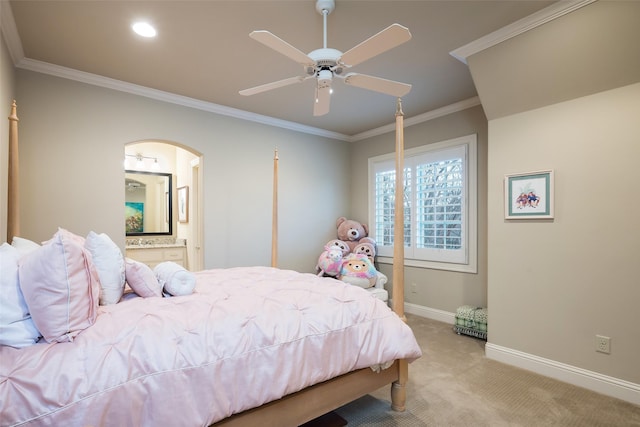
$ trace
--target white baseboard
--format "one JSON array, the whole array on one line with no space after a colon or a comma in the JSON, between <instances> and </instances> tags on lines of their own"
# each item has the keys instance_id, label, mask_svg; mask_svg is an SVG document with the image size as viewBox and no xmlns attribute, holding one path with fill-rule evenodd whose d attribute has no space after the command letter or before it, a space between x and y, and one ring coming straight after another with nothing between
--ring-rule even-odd
<instances>
[{"instance_id":1,"label":"white baseboard","mask_svg":"<svg viewBox=\"0 0 640 427\"><path fill-rule=\"evenodd\" d=\"M428 307L410 303L404 303L405 312L411 314L450 324L452 325L455 324L455 313L445 311Z\"/></svg>"},{"instance_id":2,"label":"white baseboard","mask_svg":"<svg viewBox=\"0 0 640 427\"><path fill-rule=\"evenodd\" d=\"M640 385L580 368L497 345L488 342L485 346L485 354L487 358L524 369L596 392L623 400L636 405L640 405Z\"/></svg>"},{"instance_id":3,"label":"white baseboard","mask_svg":"<svg viewBox=\"0 0 640 427\"><path fill-rule=\"evenodd\" d=\"M485 346L485 354L487 358L534 372L542 375L631 403L640 406L640 384L630 382L541 357L511 349L487 342ZM405 302L405 312L411 314L450 324L455 324L455 314L441 310Z\"/></svg>"}]
</instances>

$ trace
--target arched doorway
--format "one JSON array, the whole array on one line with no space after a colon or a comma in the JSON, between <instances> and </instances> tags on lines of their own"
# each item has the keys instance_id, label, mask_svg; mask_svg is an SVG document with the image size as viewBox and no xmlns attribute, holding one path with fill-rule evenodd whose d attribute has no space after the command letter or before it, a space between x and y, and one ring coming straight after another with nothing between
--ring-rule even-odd
<instances>
[{"instance_id":1,"label":"arched doorway","mask_svg":"<svg viewBox=\"0 0 640 427\"><path fill-rule=\"evenodd\" d=\"M186 260L185 267L192 271L202 270L204 266L204 253L202 199L202 168L203 158L202 154L186 146L172 141L158 140L142 140L125 144L124 156L125 170L148 173L171 174L171 192L167 196L167 200L171 200L170 210L172 214L164 216L165 220L171 219L172 225L170 235L162 237L172 239L176 242L185 242L186 250ZM154 235L152 231L148 236L145 232L142 237L148 237L146 241L154 242Z\"/></svg>"}]
</instances>

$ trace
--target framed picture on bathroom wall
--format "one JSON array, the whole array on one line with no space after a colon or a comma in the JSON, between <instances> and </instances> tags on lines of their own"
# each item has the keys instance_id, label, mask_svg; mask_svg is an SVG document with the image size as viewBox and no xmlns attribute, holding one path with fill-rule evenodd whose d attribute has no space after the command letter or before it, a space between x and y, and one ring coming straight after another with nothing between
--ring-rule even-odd
<instances>
[{"instance_id":1,"label":"framed picture on bathroom wall","mask_svg":"<svg viewBox=\"0 0 640 427\"><path fill-rule=\"evenodd\" d=\"M545 170L540 171L505 175L504 188L505 219L550 219L554 218L554 174L553 170Z\"/></svg>"},{"instance_id":2,"label":"framed picture on bathroom wall","mask_svg":"<svg viewBox=\"0 0 640 427\"><path fill-rule=\"evenodd\" d=\"M169 197L169 193L167 192L165 192L165 196L164 201L165 199L164 206L164 217L165 223L169 224L169 212L170 206Z\"/></svg>"},{"instance_id":3,"label":"framed picture on bathroom wall","mask_svg":"<svg viewBox=\"0 0 640 427\"><path fill-rule=\"evenodd\" d=\"M185 186L177 188L178 215L178 221L182 223L187 223L189 219L189 211L188 207L189 203L189 186Z\"/></svg>"},{"instance_id":4,"label":"framed picture on bathroom wall","mask_svg":"<svg viewBox=\"0 0 640 427\"><path fill-rule=\"evenodd\" d=\"M127 233L139 233L144 232L144 203L140 202L125 202L125 224Z\"/></svg>"}]
</instances>

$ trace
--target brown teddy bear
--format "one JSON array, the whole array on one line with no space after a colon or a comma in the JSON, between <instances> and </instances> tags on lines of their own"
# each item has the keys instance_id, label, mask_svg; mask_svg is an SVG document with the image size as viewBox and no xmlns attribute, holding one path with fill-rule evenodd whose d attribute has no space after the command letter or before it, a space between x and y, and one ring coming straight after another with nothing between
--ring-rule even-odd
<instances>
[{"instance_id":1,"label":"brown teddy bear","mask_svg":"<svg viewBox=\"0 0 640 427\"><path fill-rule=\"evenodd\" d=\"M351 252L353 252L356 246L361 243L372 243L375 247L375 241L368 237L368 226L357 221L348 219L345 217L339 217L336 222L338 239L347 243Z\"/></svg>"}]
</instances>

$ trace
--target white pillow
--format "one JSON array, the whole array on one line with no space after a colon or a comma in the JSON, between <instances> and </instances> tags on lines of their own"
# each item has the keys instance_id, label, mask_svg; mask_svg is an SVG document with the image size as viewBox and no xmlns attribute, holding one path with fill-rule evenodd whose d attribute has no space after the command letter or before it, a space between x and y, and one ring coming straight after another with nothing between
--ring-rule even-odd
<instances>
[{"instance_id":1,"label":"white pillow","mask_svg":"<svg viewBox=\"0 0 640 427\"><path fill-rule=\"evenodd\" d=\"M101 291L100 296L100 305L115 304L120 301L124 291L125 277L125 270L124 257L119 247L104 233L98 234L92 231L90 231L85 240L85 247L91 254L93 263L98 273Z\"/></svg>"},{"instance_id":2,"label":"white pillow","mask_svg":"<svg viewBox=\"0 0 640 427\"><path fill-rule=\"evenodd\" d=\"M147 265L141 262L129 258L125 258L125 269L126 281L134 292L141 297L162 297L162 287L159 283L152 269Z\"/></svg>"},{"instance_id":3,"label":"white pillow","mask_svg":"<svg viewBox=\"0 0 640 427\"><path fill-rule=\"evenodd\" d=\"M175 262L167 261L159 264L154 268L154 272L160 284L167 294L175 296L188 295L192 293L195 287L196 282L195 275L184 268Z\"/></svg>"},{"instance_id":4,"label":"white pillow","mask_svg":"<svg viewBox=\"0 0 640 427\"><path fill-rule=\"evenodd\" d=\"M98 300L100 289L98 274L92 262L90 253L84 246L84 239L60 227L57 233L34 252L20 259L18 267L20 286L34 323L47 342L63 342L72 341L75 336L95 322L98 310Z\"/></svg>"},{"instance_id":5,"label":"white pillow","mask_svg":"<svg viewBox=\"0 0 640 427\"><path fill-rule=\"evenodd\" d=\"M11 245L18 250L20 258L21 257L28 254L39 248L41 245L37 243L27 239L15 236L17 237L13 237Z\"/></svg>"},{"instance_id":6,"label":"white pillow","mask_svg":"<svg viewBox=\"0 0 640 427\"><path fill-rule=\"evenodd\" d=\"M20 291L18 276L18 260L21 256L17 248L4 242L0 247L0 345L5 345L18 348L25 347L36 343L40 336L40 334L32 320L21 290Z\"/></svg>"}]
</instances>

